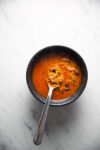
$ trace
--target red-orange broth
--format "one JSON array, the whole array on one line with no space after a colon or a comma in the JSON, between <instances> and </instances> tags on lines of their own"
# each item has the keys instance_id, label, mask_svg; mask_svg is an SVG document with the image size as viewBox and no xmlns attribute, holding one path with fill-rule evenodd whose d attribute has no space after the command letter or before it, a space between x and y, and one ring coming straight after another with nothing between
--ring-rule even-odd
<instances>
[{"instance_id":1,"label":"red-orange broth","mask_svg":"<svg viewBox=\"0 0 100 150\"><path fill-rule=\"evenodd\" d=\"M46 98L48 94L48 87L47 82L48 82L52 85L50 86L55 86L55 84L59 84L59 86L55 89L54 90L52 95L52 99L60 100L61 99L66 98L70 96L75 93L75 92L78 88L80 84L81 80L81 72L80 68L76 62L75 60L71 59L71 57L64 54L65 53L60 53L60 55L57 54L53 52L53 53L48 54L41 57L37 63L35 65L33 69L32 77L32 81L35 87L39 94L45 97Z\"/></svg>"}]
</instances>

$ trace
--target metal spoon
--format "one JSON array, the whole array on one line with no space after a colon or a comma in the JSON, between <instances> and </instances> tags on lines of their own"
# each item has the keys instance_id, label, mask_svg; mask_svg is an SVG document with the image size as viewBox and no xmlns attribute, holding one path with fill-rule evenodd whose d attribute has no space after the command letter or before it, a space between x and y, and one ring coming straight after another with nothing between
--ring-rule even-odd
<instances>
[{"instance_id":1,"label":"metal spoon","mask_svg":"<svg viewBox=\"0 0 100 150\"><path fill-rule=\"evenodd\" d=\"M37 130L33 140L34 144L37 145L41 144L42 139L44 130L47 117L49 106L52 94L53 90L57 87L54 87L54 88L48 85L49 89L48 96L47 96L45 104L40 118Z\"/></svg>"}]
</instances>

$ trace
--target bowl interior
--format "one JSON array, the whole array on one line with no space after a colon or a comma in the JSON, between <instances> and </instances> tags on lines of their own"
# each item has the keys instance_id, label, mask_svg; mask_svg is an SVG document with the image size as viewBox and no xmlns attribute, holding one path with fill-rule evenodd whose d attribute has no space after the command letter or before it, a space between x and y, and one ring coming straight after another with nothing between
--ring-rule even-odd
<instances>
[{"instance_id":1,"label":"bowl interior","mask_svg":"<svg viewBox=\"0 0 100 150\"><path fill-rule=\"evenodd\" d=\"M72 102L78 98L82 93L85 88L87 81L87 68L85 63L81 56L75 51L67 47L61 46L49 46L51 47L47 47L41 50L33 56L29 63L28 67L27 68L26 78L28 86L30 90L33 95L34 96L39 100L44 103L45 103L45 98L38 93L34 86L32 82L32 72L35 65L39 60L42 56L47 54L53 52L57 53L59 56L60 52L64 52L65 53L75 60L80 67L82 75L82 77L80 85L76 92L74 94L67 98L59 100L51 100L50 105L60 106L61 105L68 104Z\"/></svg>"}]
</instances>

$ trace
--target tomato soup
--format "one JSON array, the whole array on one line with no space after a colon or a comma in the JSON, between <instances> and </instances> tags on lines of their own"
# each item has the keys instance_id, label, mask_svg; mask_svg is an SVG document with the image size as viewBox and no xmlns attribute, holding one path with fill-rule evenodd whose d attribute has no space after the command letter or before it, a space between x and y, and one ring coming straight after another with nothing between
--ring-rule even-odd
<instances>
[{"instance_id":1,"label":"tomato soup","mask_svg":"<svg viewBox=\"0 0 100 150\"><path fill-rule=\"evenodd\" d=\"M41 56L42 57L38 60L33 69L32 76L32 81L35 87L39 94L46 98L48 94L48 89L49 91L48 85L54 87L58 86L55 88L52 95L52 99L54 100L58 100L66 98L70 96L75 93L75 92L78 88L80 84L81 80L81 72L80 68L74 59L73 59L69 56L64 53L57 54L57 53L52 52L52 53Z\"/></svg>"}]
</instances>

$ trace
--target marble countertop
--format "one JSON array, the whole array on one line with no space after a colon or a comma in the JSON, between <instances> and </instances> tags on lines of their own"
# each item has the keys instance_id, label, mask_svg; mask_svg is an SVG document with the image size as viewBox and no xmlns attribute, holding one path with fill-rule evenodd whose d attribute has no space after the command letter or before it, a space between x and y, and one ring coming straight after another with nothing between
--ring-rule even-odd
<instances>
[{"instance_id":1,"label":"marble countertop","mask_svg":"<svg viewBox=\"0 0 100 150\"><path fill-rule=\"evenodd\" d=\"M28 0L0 0L0 150L100 150L100 1L98 0L83 0L85 1L77 0ZM33 136L34 136L43 105L34 98L31 94L27 86L26 81L26 71L27 65L31 57L39 50L45 47L51 45L62 45L70 47L76 50L84 59L87 65L89 76L88 83L86 88L84 92L78 100L71 104L63 107L50 107L49 113L43 140L42 144L36 147L33 143Z\"/></svg>"}]
</instances>

